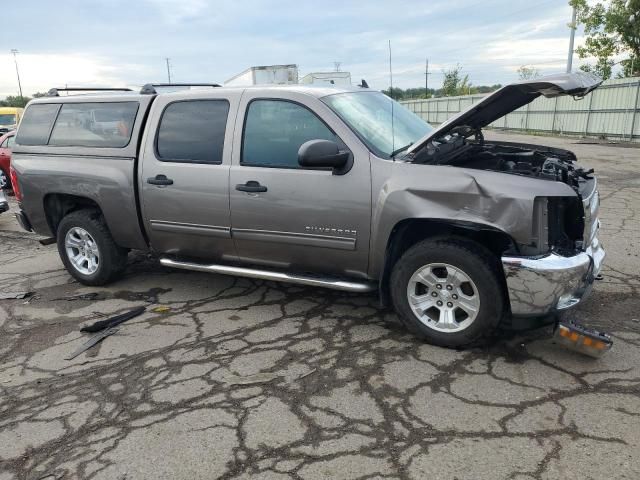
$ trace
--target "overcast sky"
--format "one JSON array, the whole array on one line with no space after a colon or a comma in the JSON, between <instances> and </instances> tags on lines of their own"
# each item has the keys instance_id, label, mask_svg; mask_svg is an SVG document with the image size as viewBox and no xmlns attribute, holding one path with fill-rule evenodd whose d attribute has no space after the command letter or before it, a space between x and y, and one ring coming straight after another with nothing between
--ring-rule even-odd
<instances>
[{"instance_id":1,"label":"overcast sky","mask_svg":"<svg viewBox=\"0 0 640 480\"><path fill-rule=\"evenodd\" d=\"M172 80L178 82L221 82L252 65L298 63L301 75L311 72L333 70L335 61L341 62L341 69L351 72L354 83L363 77L376 89L389 87L388 40L392 42L394 85L404 88L424 85L425 57L430 60L429 86L441 86L442 70L460 64L474 85L504 83L517 79L516 69L522 64L535 65L543 74L564 71L566 63L571 11L565 0L416 0L372 1L326 0L237 1L209 0L69 0L59 1L28 0L9 2L3 6L0 39L0 97L17 94L18 88L10 49L17 49L24 95L66 84L77 86L135 86L150 82L166 81L165 57L171 58ZM578 30L577 43L583 41Z\"/></svg>"}]
</instances>

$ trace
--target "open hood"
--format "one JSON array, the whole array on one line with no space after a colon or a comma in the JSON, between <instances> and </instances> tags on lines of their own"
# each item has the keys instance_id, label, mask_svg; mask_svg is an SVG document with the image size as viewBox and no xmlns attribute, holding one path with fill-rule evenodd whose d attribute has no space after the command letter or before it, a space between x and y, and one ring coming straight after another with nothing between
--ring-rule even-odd
<instances>
[{"instance_id":1,"label":"open hood","mask_svg":"<svg viewBox=\"0 0 640 480\"><path fill-rule=\"evenodd\" d=\"M565 95L571 95L577 97L583 97L601 84L603 80L595 75L584 72L551 75L514 83L501 88L470 107L444 122L438 127L416 142L407 150L407 154L414 154L421 150L433 140L451 133L454 129L465 126L469 134L488 125L494 121L515 110L531 102L542 95L549 98Z\"/></svg>"}]
</instances>

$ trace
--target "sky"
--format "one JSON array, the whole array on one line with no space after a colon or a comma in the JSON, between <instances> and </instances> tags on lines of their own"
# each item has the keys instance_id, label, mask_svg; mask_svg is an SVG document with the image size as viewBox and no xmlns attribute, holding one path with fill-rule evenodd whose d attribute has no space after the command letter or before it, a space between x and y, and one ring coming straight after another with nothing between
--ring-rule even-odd
<instances>
[{"instance_id":1,"label":"sky","mask_svg":"<svg viewBox=\"0 0 640 480\"><path fill-rule=\"evenodd\" d=\"M543 74L557 73L566 69L571 11L566 0L398 0L391 1L309 0L216 0L67 0L59 1L26 0L4 4L0 26L0 98L18 94L15 66L10 50L16 49L24 96L58 86L134 86L167 80L165 57L170 57L172 80L176 82L221 82L253 65L298 64L300 74L334 70L334 62L341 62L341 70L351 72L354 84L364 77L372 88L383 89L389 86L389 39L392 47L393 85L402 88L425 86L425 59L429 58L429 88L442 86L443 71L459 64L474 86L517 81L517 67L524 65L534 66ZM576 32L576 46L583 41L581 29ZM574 68L581 63L575 55Z\"/></svg>"}]
</instances>

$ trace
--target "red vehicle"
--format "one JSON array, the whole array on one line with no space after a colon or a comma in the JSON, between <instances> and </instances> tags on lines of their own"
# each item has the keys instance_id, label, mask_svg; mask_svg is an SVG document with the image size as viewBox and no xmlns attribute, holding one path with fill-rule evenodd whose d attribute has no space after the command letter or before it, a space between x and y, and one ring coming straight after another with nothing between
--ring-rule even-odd
<instances>
[{"instance_id":1,"label":"red vehicle","mask_svg":"<svg viewBox=\"0 0 640 480\"><path fill-rule=\"evenodd\" d=\"M9 189L11 188L9 169L10 171L11 151L15 137L15 130L0 136L0 190Z\"/></svg>"}]
</instances>

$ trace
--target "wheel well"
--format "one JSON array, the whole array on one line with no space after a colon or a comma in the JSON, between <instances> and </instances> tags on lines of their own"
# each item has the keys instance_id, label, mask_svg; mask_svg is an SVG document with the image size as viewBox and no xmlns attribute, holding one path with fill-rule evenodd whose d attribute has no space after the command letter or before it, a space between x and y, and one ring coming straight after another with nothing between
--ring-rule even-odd
<instances>
[{"instance_id":1,"label":"wheel well","mask_svg":"<svg viewBox=\"0 0 640 480\"><path fill-rule=\"evenodd\" d=\"M511 237L506 233L497 229L484 225L467 222L454 222L441 220L423 219L407 219L396 224L392 231L388 241L385 256L385 261L382 274L380 278L380 296L382 304L386 306L390 303L389 280L393 266L403 253L420 241L435 237L458 237L470 240L483 246L499 259L505 251L511 250L516 251L517 247Z\"/></svg>"},{"instance_id":2,"label":"wheel well","mask_svg":"<svg viewBox=\"0 0 640 480\"><path fill-rule=\"evenodd\" d=\"M56 235L58 226L61 220L68 214L74 211L84 209L94 209L101 213L101 209L97 203L89 198L66 194L49 194L44 199L44 208L48 224L53 235Z\"/></svg>"}]
</instances>

